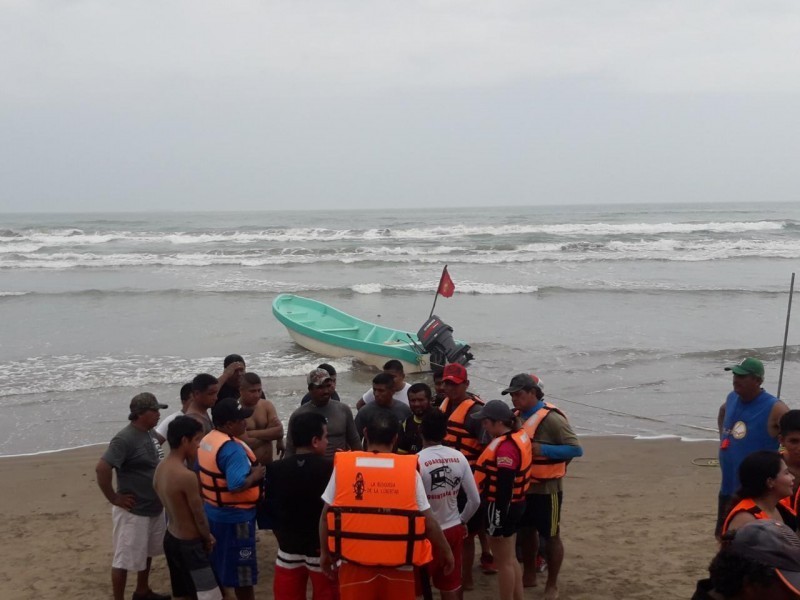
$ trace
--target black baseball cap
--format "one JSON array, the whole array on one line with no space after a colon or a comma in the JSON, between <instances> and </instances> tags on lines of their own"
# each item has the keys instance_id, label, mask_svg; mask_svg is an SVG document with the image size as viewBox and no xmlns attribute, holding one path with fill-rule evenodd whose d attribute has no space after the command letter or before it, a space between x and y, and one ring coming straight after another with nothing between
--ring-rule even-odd
<instances>
[{"instance_id":1,"label":"black baseball cap","mask_svg":"<svg viewBox=\"0 0 800 600\"><path fill-rule=\"evenodd\" d=\"M752 560L775 569L777 575L788 589L800 596L800 538L787 526L781 523L765 519L748 523L733 532L733 538L726 547L727 551Z\"/></svg>"},{"instance_id":2,"label":"black baseball cap","mask_svg":"<svg viewBox=\"0 0 800 600\"><path fill-rule=\"evenodd\" d=\"M253 409L242 406L239 399L229 397L217 401L211 409L212 419L215 426L220 426L232 421L236 421L243 420L250 417L253 413Z\"/></svg>"}]
</instances>

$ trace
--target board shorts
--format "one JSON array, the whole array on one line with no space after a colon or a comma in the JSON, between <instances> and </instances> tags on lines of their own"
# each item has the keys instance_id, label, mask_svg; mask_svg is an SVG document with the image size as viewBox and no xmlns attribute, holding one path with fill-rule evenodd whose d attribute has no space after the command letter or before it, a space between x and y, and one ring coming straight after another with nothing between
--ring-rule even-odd
<instances>
[{"instance_id":1,"label":"board shorts","mask_svg":"<svg viewBox=\"0 0 800 600\"><path fill-rule=\"evenodd\" d=\"M312 556L286 553L279 548L277 553L273 583L273 594L274 600L306 600L308 583L310 580L312 587L312 600L339 600L337 573L335 570L333 579L328 577L321 570L319 556Z\"/></svg>"},{"instance_id":2,"label":"board shorts","mask_svg":"<svg viewBox=\"0 0 800 600\"><path fill-rule=\"evenodd\" d=\"M163 545L170 576L173 597L195 597L199 600L222 600L222 595L216 580L207 552L201 539L189 540L184 540L177 538L167 531L165 535Z\"/></svg>"},{"instance_id":3,"label":"board shorts","mask_svg":"<svg viewBox=\"0 0 800 600\"><path fill-rule=\"evenodd\" d=\"M510 537L514 535L519 528L519 524L526 507L526 501L520 501L511 503L508 510L505 521L499 528L492 525L494 515L496 510L494 502L484 503L478 512L485 516L487 525L486 532L491 537Z\"/></svg>"},{"instance_id":4,"label":"board shorts","mask_svg":"<svg viewBox=\"0 0 800 600\"><path fill-rule=\"evenodd\" d=\"M135 515L117 506L112 506L112 531L113 553L112 567L129 571L144 571L147 567L147 558L163 554L163 541L166 528L166 522L163 512L156 516L147 516Z\"/></svg>"},{"instance_id":5,"label":"board shorts","mask_svg":"<svg viewBox=\"0 0 800 600\"><path fill-rule=\"evenodd\" d=\"M340 600L415 600L415 571L409 567L369 567L357 565L343 561L338 572Z\"/></svg>"},{"instance_id":6,"label":"board shorts","mask_svg":"<svg viewBox=\"0 0 800 600\"><path fill-rule=\"evenodd\" d=\"M435 563L429 564L428 569L432 580L433 586L442 592L448 592L460 590L462 583L462 553L464 540L467 534L467 529L465 525L460 524L453 527L443 530L444 536L453 554L454 563L454 567L450 574L445 575L441 566Z\"/></svg>"},{"instance_id":7,"label":"board shorts","mask_svg":"<svg viewBox=\"0 0 800 600\"><path fill-rule=\"evenodd\" d=\"M526 497L525 510L519 524L519 528L535 528L543 539L547 539L558 536L560 532L560 521L563 492L554 492L549 494L530 494Z\"/></svg>"},{"instance_id":8,"label":"board shorts","mask_svg":"<svg viewBox=\"0 0 800 600\"><path fill-rule=\"evenodd\" d=\"M236 523L222 523L209 519L210 530L217 542L210 556L212 566L220 584L225 587L243 587L252 586L257 583L258 569L256 558L255 524L254 520Z\"/></svg>"}]
</instances>

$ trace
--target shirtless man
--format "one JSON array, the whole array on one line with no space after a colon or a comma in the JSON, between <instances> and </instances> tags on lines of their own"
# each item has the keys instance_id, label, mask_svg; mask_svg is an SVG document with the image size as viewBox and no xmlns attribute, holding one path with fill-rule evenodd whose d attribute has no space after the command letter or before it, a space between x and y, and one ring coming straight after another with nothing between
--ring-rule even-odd
<instances>
[{"instance_id":1,"label":"shirtless man","mask_svg":"<svg viewBox=\"0 0 800 600\"><path fill-rule=\"evenodd\" d=\"M195 463L198 447L203 436L202 427L198 421L188 416L178 416L168 427L167 434L170 450L168 457L160 463L155 472L153 487L165 508L168 518L168 525L164 540L164 548L169 569L173 596L178 599L221 600L222 596L208 558L215 541L210 532L201 497L197 475L185 465Z\"/></svg>"},{"instance_id":2,"label":"shirtless man","mask_svg":"<svg viewBox=\"0 0 800 600\"><path fill-rule=\"evenodd\" d=\"M252 416L246 419L247 431L243 439L254 452L259 463L265 465L271 463L273 459L273 441L283 441L283 427L273 403L263 397L263 389L260 377L255 373L250 372L242 375L239 384L240 398L242 405L253 410Z\"/></svg>"}]
</instances>

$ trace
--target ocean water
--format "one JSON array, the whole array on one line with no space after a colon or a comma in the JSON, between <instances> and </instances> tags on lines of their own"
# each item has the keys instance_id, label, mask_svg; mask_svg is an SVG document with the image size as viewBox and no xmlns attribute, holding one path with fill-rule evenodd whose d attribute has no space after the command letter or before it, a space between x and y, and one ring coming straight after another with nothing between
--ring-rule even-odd
<instances>
[{"instance_id":1,"label":"ocean water","mask_svg":"<svg viewBox=\"0 0 800 600\"><path fill-rule=\"evenodd\" d=\"M150 391L177 410L179 386L199 372L220 373L222 357L236 351L263 377L268 394L286 420L305 390L304 374L324 359L338 367L340 393L351 405L368 386L374 371L347 358L330 360L297 347L271 313L271 301L282 292L307 295L367 320L415 331L428 316L442 266L446 263L457 290L452 299L439 298L435 312L472 346L475 359L469 369L472 389L487 399L496 398L513 374L526 370L542 376L551 400L565 410L579 433L714 438L716 410L731 386L724 365L750 354L764 359L767 369L766 389L776 392L791 273L800 267L800 207L793 204L752 203L748 205L645 205L236 213L0 214L0 455L46 451L106 441L126 422L128 400L139 391ZM782 396L792 406L800 393L800 324L792 324Z\"/></svg>"}]
</instances>

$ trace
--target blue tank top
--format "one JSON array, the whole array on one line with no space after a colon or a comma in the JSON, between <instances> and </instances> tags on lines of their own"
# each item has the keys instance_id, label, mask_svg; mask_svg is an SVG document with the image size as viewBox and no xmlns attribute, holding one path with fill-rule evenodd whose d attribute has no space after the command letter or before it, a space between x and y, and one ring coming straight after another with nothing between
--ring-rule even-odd
<instances>
[{"instance_id":1,"label":"blue tank top","mask_svg":"<svg viewBox=\"0 0 800 600\"><path fill-rule=\"evenodd\" d=\"M720 494L733 495L739 488L738 470L742 460L752 452L760 450L778 450L779 445L776 437L770 437L768 430L769 416L774 405L779 400L762 389L760 394L750 402L742 402L738 394L732 392L726 397L725 414L720 442L719 459L722 475Z\"/></svg>"}]
</instances>

